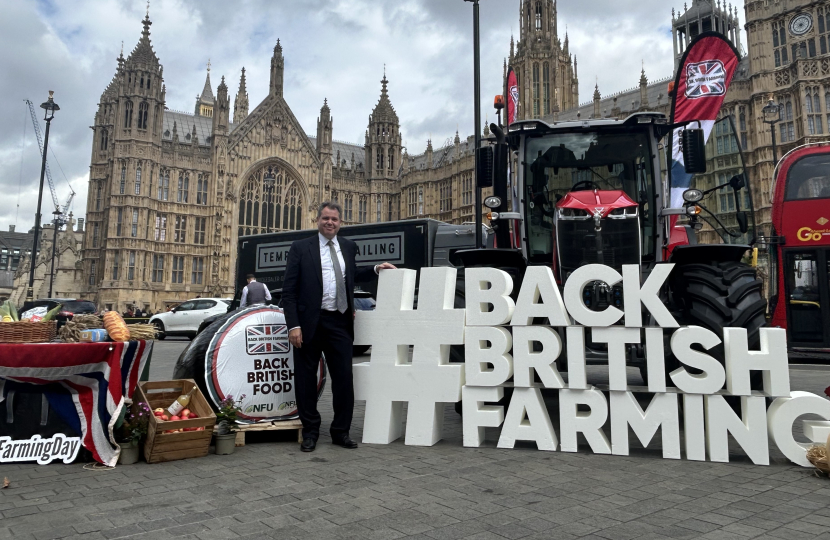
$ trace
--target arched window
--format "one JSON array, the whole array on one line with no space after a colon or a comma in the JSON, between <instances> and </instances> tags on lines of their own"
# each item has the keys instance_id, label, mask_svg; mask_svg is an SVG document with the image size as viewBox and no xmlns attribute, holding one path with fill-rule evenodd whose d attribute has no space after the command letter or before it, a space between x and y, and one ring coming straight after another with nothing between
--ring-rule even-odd
<instances>
[{"instance_id":1,"label":"arched window","mask_svg":"<svg viewBox=\"0 0 830 540\"><path fill-rule=\"evenodd\" d=\"M381 198L382 197L378 196L376 202L376 222L379 222L378 223L382 221L381 210L382 209L381 204Z\"/></svg>"},{"instance_id":2,"label":"arched window","mask_svg":"<svg viewBox=\"0 0 830 540\"><path fill-rule=\"evenodd\" d=\"M196 203L200 205L207 205L208 186L208 182L207 178L200 174L198 177L197 186L197 196Z\"/></svg>"},{"instance_id":3,"label":"arched window","mask_svg":"<svg viewBox=\"0 0 830 540\"><path fill-rule=\"evenodd\" d=\"M541 2L537 2L536 6L536 10L535 25L537 31L542 31L542 20L543 8Z\"/></svg>"},{"instance_id":4,"label":"arched window","mask_svg":"<svg viewBox=\"0 0 830 540\"><path fill-rule=\"evenodd\" d=\"M141 178L142 172L141 165L138 165L136 169L136 173L134 189L134 195L141 195Z\"/></svg>"},{"instance_id":5,"label":"arched window","mask_svg":"<svg viewBox=\"0 0 830 540\"><path fill-rule=\"evenodd\" d=\"M105 128L101 130L100 149L102 151L106 151L108 146L108 132L106 128Z\"/></svg>"},{"instance_id":6,"label":"arched window","mask_svg":"<svg viewBox=\"0 0 830 540\"><path fill-rule=\"evenodd\" d=\"M148 112L149 106L147 102L142 102L139 106L139 112L137 120L137 127L140 129L147 129Z\"/></svg>"},{"instance_id":7,"label":"arched window","mask_svg":"<svg viewBox=\"0 0 830 540\"><path fill-rule=\"evenodd\" d=\"M126 165L122 164L119 189L119 194L125 194L126 184Z\"/></svg>"},{"instance_id":8,"label":"arched window","mask_svg":"<svg viewBox=\"0 0 830 540\"><path fill-rule=\"evenodd\" d=\"M549 115L551 111L550 98L550 72L549 65L546 61L543 65L543 110L545 115Z\"/></svg>"},{"instance_id":9,"label":"arched window","mask_svg":"<svg viewBox=\"0 0 830 540\"><path fill-rule=\"evenodd\" d=\"M240 191L239 204L238 231L239 236L287 230L302 230L302 200L300 189L296 182L292 182L285 171L280 166L270 165L261 168L249 176ZM207 179L204 179L203 188L207 190Z\"/></svg>"},{"instance_id":10,"label":"arched window","mask_svg":"<svg viewBox=\"0 0 830 540\"><path fill-rule=\"evenodd\" d=\"M540 80L539 64L533 64L532 72L533 82L533 117L537 119L540 115Z\"/></svg>"},{"instance_id":11,"label":"arched window","mask_svg":"<svg viewBox=\"0 0 830 540\"><path fill-rule=\"evenodd\" d=\"M132 124L132 120L133 106L132 101L128 101L125 103L124 122L124 128L131 128Z\"/></svg>"},{"instance_id":12,"label":"arched window","mask_svg":"<svg viewBox=\"0 0 830 540\"><path fill-rule=\"evenodd\" d=\"M392 171L394 170L394 152L390 150L389 157L389 170Z\"/></svg>"},{"instance_id":13,"label":"arched window","mask_svg":"<svg viewBox=\"0 0 830 540\"><path fill-rule=\"evenodd\" d=\"M185 173L180 173L179 175L177 189L177 202L184 203L188 203L189 187L189 174Z\"/></svg>"}]
</instances>

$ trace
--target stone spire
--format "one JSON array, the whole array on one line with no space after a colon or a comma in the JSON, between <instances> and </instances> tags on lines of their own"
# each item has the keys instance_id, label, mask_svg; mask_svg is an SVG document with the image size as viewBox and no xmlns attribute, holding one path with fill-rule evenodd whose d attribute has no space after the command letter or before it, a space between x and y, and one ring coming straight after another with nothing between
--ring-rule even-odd
<instances>
[{"instance_id":1,"label":"stone spire","mask_svg":"<svg viewBox=\"0 0 830 540\"><path fill-rule=\"evenodd\" d=\"M140 38L137 44L127 59L127 62L134 63L142 63L152 65L158 65L159 61L152 47L150 36L150 27L152 23L149 18L149 5L145 17L142 22L143 26L143 30ZM123 49L121 58L123 58Z\"/></svg>"},{"instance_id":2,"label":"stone spire","mask_svg":"<svg viewBox=\"0 0 830 540\"><path fill-rule=\"evenodd\" d=\"M243 67L242 69L238 92L234 102L234 107L233 122L237 124L243 121L248 116L249 108L249 100L246 87L245 68Z\"/></svg>"},{"instance_id":3,"label":"stone spire","mask_svg":"<svg viewBox=\"0 0 830 540\"><path fill-rule=\"evenodd\" d=\"M600 111L600 107L601 95L598 89L598 81L595 86L595 90L593 94L593 113L592 118L601 118Z\"/></svg>"},{"instance_id":4,"label":"stone spire","mask_svg":"<svg viewBox=\"0 0 830 540\"><path fill-rule=\"evenodd\" d=\"M215 97L213 93L210 77L211 63L208 59L206 79L203 89L200 96L197 96L197 100L195 110L196 115L213 117L213 108L215 101Z\"/></svg>"},{"instance_id":5,"label":"stone spire","mask_svg":"<svg viewBox=\"0 0 830 540\"><path fill-rule=\"evenodd\" d=\"M648 91L647 93L648 81L644 69L644 63L640 74L641 75L639 83L640 93L640 105L643 109L649 105L648 100Z\"/></svg>"},{"instance_id":6,"label":"stone spire","mask_svg":"<svg viewBox=\"0 0 830 540\"><path fill-rule=\"evenodd\" d=\"M271 61L270 84L270 95L283 96L284 76L284 62L283 51L279 38L276 43Z\"/></svg>"},{"instance_id":7,"label":"stone spire","mask_svg":"<svg viewBox=\"0 0 830 540\"><path fill-rule=\"evenodd\" d=\"M316 148L319 156L323 159L324 154L331 156L332 152L333 119L331 116L331 111L326 98L320 112L317 124L317 131Z\"/></svg>"}]
</instances>

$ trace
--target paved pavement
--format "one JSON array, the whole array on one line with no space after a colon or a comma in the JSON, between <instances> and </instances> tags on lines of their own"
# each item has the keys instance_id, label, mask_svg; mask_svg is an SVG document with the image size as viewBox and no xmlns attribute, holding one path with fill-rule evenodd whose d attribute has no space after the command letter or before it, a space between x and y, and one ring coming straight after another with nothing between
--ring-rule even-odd
<instances>
[{"instance_id":1,"label":"paved pavement","mask_svg":"<svg viewBox=\"0 0 830 540\"><path fill-rule=\"evenodd\" d=\"M143 463L102 471L85 471L81 465L4 465L0 474L12 481L9 488L0 490L0 538L22 538L181 538L205 540L226 538L379 539L559 539L582 538L626 539L689 538L719 539L770 538L797 539L830 538L830 480L788 463L777 453L769 467L752 465L737 449L728 464L659 459L659 450L632 447L631 457L591 455L583 446L578 453L542 452L527 444L513 450L495 449L497 431L488 429L485 447L467 450L461 446L461 421L450 407L446 408L444 440L432 448L405 447L401 441L388 446L363 445L357 450L343 450L322 437L314 454L302 454L290 434L264 434L230 456L216 456L152 465ZM151 371L152 379L169 379L175 359L188 342L168 340L156 344ZM792 387L819 393L830 383L830 369L813 365L792 368ZM356 406L353 437L360 440L364 407ZM325 393L321 407L324 425L331 420L330 393ZM595 384L603 383L603 369L591 368L590 377ZM632 371L631 382L639 385L639 376Z\"/></svg>"}]
</instances>

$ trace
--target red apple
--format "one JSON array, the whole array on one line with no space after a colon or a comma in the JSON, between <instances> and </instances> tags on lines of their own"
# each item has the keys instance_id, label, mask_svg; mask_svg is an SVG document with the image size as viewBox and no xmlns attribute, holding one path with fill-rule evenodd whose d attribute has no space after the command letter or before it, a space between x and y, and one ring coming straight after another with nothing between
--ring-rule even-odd
<instances>
[{"instance_id":1,"label":"red apple","mask_svg":"<svg viewBox=\"0 0 830 540\"><path fill-rule=\"evenodd\" d=\"M158 408L154 409L154 414L159 415L157 414L162 414L166 411L162 408Z\"/></svg>"},{"instance_id":2,"label":"red apple","mask_svg":"<svg viewBox=\"0 0 830 540\"><path fill-rule=\"evenodd\" d=\"M170 417L166 414L162 414L160 418L163 421L169 421L170 419Z\"/></svg>"},{"instance_id":3,"label":"red apple","mask_svg":"<svg viewBox=\"0 0 830 540\"><path fill-rule=\"evenodd\" d=\"M198 418L200 417L195 413L191 412L189 415L190 420L191 419Z\"/></svg>"},{"instance_id":4,"label":"red apple","mask_svg":"<svg viewBox=\"0 0 830 540\"><path fill-rule=\"evenodd\" d=\"M182 418L186 418L191 415L191 412L187 407L180 412L180 415Z\"/></svg>"},{"instance_id":5,"label":"red apple","mask_svg":"<svg viewBox=\"0 0 830 540\"><path fill-rule=\"evenodd\" d=\"M204 427L202 426L201 426L197 428L197 431L204 431Z\"/></svg>"},{"instance_id":6,"label":"red apple","mask_svg":"<svg viewBox=\"0 0 830 540\"><path fill-rule=\"evenodd\" d=\"M181 420L181 417L177 415L175 415L170 418L171 421L176 421Z\"/></svg>"},{"instance_id":7,"label":"red apple","mask_svg":"<svg viewBox=\"0 0 830 540\"><path fill-rule=\"evenodd\" d=\"M155 411L154 412L154 416L157 417L161 417L163 414L163 412Z\"/></svg>"}]
</instances>

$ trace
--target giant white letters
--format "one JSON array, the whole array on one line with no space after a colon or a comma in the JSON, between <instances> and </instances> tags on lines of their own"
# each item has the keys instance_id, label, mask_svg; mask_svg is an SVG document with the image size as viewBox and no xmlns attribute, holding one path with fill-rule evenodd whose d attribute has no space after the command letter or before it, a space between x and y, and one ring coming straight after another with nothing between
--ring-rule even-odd
<instances>
[{"instance_id":1,"label":"giant white letters","mask_svg":"<svg viewBox=\"0 0 830 540\"><path fill-rule=\"evenodd\" d=\"M464 446L476 447L484 444L485 429L498 430L497 447L513 448L518 440L534 442L540 450L576 452L580 432L594 453L629 453L629 426L643 446L649 446L660 429L663 458L728 461L730 434L754 463L765 464L769 461L768 435L789 460L806 467L805 446L793 440L792 425L803 414L818 414L825 421L805 420L804 435L821 444L830 432L830 400L805 392L790 392L784 330L761 328L759 349L750 351L746 329L723 328L724 342L713 331L696 326L679 328L658 296L672 265L658 265L641 286L639 266L623 266L622 273L596 264L575 270L561 293L549 267L529 267L515 304L510 296L514 286L509 274L493 268L466 268L466 311L454 308L456 269L422 268L418 308L413 310L416 271L383 271L380 276L377 310L357 313L354 343L372 345L371 363L354 365L355 397L366 401L363 441L367 443L388 444L403 434L403 403L408 403L405 444L432 445L440 439L445 405L462 399ZM598 313L585 307L582 293L586 285L598 280L612 286L623 280L625 311L610 307ZM586 326L590 326L591 342L608 344L609 386L597 388L589 385L586 375ZM647 364L649 401L645 411L627 385L627 360L633 350ZM765 394L779 398L765 411L765 397L751 391L750 372L762 371ZM559 431L558 438L543 396L559 401ZM465 366L449 363L449 346L465 345ZM668 375L678 388L666 388L666 361L671 357L683 364ZM742 410L736 414L724 396L739 396ZM641 328L643 307L658 326ZM680 399L682 399L683 446L680 442ZM724 349L725 365L712 356ZM556 367L567 365L567 383ZM506 387L513 387L511 400L505 400Z\"/></svg>"}]
</instances>

